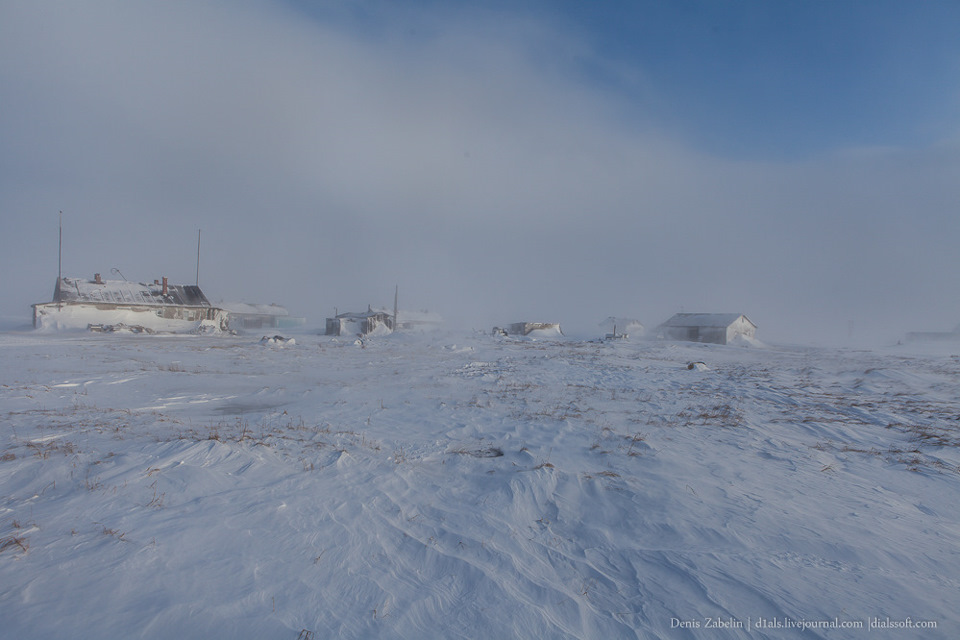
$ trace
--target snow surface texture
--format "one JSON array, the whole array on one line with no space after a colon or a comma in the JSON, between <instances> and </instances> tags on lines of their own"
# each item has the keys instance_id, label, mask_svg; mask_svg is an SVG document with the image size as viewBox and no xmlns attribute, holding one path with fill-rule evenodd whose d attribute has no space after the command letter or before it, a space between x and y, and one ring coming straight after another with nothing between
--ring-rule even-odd
<instances>
[{"instance_id":1,"label":"snow surface texture","mask_svg":"<svg viewBox=\"0 0 960 640\"><path fill-rule=\"evenodd\" d=\"M305 335L277 350L248 337L22 333L0 335L0 410L0 630L9 638L773 638L960 638L960 472L960 359L950 355L770 347L762 349L676 343L499 340L489 336L394 335L360 342ZM936 622L935 630L868 631L870 621L904 623ZM827 621L865 625L863 629L798 628ZM722 619L727 628L707 629L710 619ZM784 628L757 628L758 618Z\"/></svg>"}]
</instances>

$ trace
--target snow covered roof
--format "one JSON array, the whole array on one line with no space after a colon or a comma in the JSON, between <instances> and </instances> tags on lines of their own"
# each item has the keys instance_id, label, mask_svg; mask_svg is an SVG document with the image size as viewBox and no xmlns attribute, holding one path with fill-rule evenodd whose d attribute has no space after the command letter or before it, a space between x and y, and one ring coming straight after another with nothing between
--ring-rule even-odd
<instances>
[{"instance_id":1,"label":"snow covered roof","mask_svg":"<svg viewBox=\"0 0 960 640\"><path fill-rule=\"evenodd\" d=\"M673 327L728 327L736 321L741 318L755 326L744 314L728 313L713 314L707 313L678 313L662 324L662 326Z\"/></svg>"},{"instance_id":2,"label":"snow covered roof","mask_svg":"<svg viewBox=\"0 0 960 640\"><path fill-rule=\"evenodd\" d=\"M57 289L60 296L60 302L75 303L138 305L200 306L207 307L212 306L197 285L167 285L164 296L164 285L139 283L122 280L103 280L99 281L64 277L58 281Z\"/></svg>"}]
</instances>

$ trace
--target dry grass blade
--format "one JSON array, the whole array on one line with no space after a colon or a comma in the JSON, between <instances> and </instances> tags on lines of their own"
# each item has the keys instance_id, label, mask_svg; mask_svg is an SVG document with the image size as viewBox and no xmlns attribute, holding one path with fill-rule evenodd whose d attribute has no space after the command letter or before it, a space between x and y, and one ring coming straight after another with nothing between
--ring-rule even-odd
<instances>
[{"instance_id":1,"label":"dry grass blade","mask_svg":"<svg viewBox=\"0 0 960 640\"><path fill-rule=\"evenodd\" d=\"M20 549L22 552L26 552L29 548L29 542L27 538L23 536L7 536L7 537L0 539L0 552L6 551L8 549L16 547Z\"/></svg>"}]
</instances>

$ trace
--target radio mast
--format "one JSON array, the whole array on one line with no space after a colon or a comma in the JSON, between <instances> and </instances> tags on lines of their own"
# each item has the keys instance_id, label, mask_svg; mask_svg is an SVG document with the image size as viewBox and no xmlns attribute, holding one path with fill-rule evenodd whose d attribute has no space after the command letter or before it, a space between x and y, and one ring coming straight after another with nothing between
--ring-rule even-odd
<instances>
[{"instance_id":1,"label":"radio mast","mask_svg":"<svg viewBox=\"0 0 960 640\"><path fill-rule=\"evenodd\" d=\"M58 256L58 277L55 290L58 306L58 311L61 311L61 291L60 291L62 275L62 210L60 210L58 219L59 223Z\"/></svg>"},{"instance_id":2,"label":"radio mast","mask_svg":"<svg viewBox=\"0 0 960 640\"><path fill-rule=\"evenodd\" d=\"M196 280L196 285L199 286L199 280L200 258L201 234L201 229L198 228L198 242L197 257Z\"/></svg>"},{"instance_id":3,"label":"radio mast","mask_svg":"<svg viewBox=\"0 0 960 640\"><path fill-rule=\"evenodd\" d=\"M398 316L398 284L395 287L395 295L393 317L393 330L398 332L398 326L397 322Z\"/></svg>"}]
</instances>

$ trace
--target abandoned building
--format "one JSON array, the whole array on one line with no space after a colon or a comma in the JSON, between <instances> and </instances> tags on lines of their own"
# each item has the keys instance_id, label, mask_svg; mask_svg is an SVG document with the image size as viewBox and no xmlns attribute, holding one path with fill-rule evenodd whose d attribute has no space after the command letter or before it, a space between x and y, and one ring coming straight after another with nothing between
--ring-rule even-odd
<instances>
[{"instance_id":1,"label":"abandoned building","mask_svg":"<svg viewBox=\"0 0 960 640\"><path fill-rule=\"evenodd\" d=\"M211 304L197 285L170 285L166 277L149 284L132 282L125 280L104 280L96 273L93 280L66 277L58 278L52 302L33 304L33 327L76 327L80 326L125 324L165 330L188 329L203 322L211 323L218 329L227 329L227 312Z\"/></svg>"},{"instance_id":2,"label":"abandoned building","mask_svg":"<svg viewBox=\"0 0 960 640\"><path fill-rule=\"evenodd\" d=\"M228 314L228 322L231 330L274 328L279 329L298 327L305 324L306 318L291 316L286 308L277 304L256 304L237 302L220 303Z\"/></svg>"},{"instance_id":3,"label":"abandoned building","mask_svg":"<svg viewBox=\"0 0 960 640\"><path fill-rule=\"evenodd\" d=\"M932 332L928 331L920 332L908 332L905 339L909 342L946 342L955 341L960 342L960 324L951 332Z\"/></svg>"},{"instance_id":4,"label":"abandoned building","mask_svg":"<svg viewBox=\"0 0 960 640\"><path fill-rule=\"evenodd\" d=\"M657 332L658 337L666 339L718 344L728 344L740 335L751 340L755 338L756 325L743 314L678 313L659 326Z\"/></svg>"},{"instance_id":5,"label":"abandoned building","mask_svg":"<svg viewBox=\"0 0 960 640\"><path fill-rule=\"evenodd\" d=\"M493 334L507 335L527 336L535 332L549 332L562 335L559 323L541 323L521 322L507 325L506 328L494 327Z\"/></svg>"},{"instance_id":6,"label":"abandoned building","mask_svg":"<svg viewBox=\"0 0 960 640\"><path fill-rule=\"evenodd\" d=\"M373 333L394 331L394 315L385 311L369 308L364 312L348 312L337 314L334 318L326 318L326 335L334 336L353 335L368 335Z\"/></svg>"}]
</instances>

